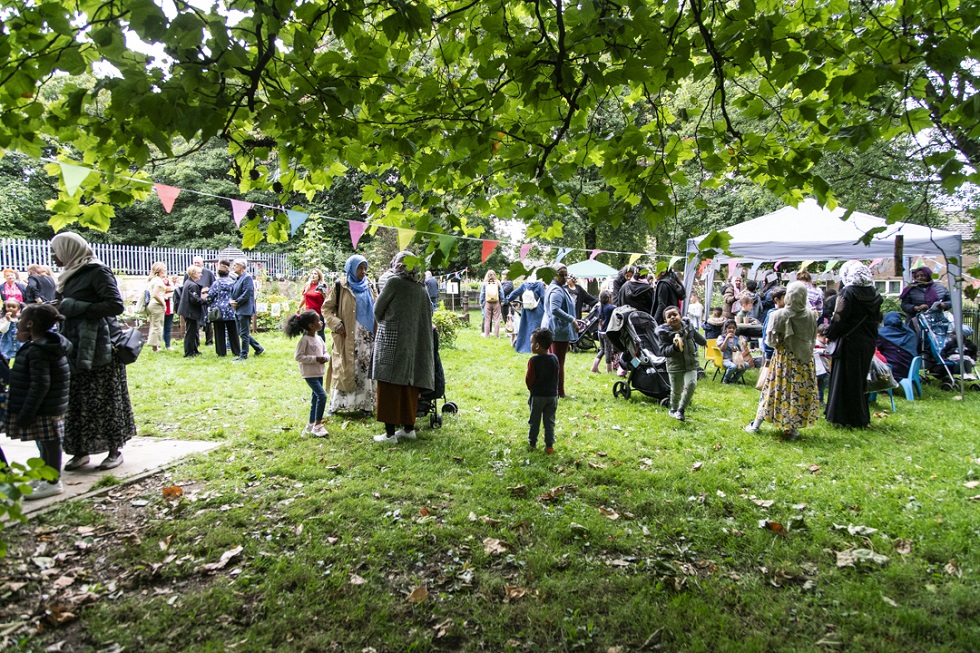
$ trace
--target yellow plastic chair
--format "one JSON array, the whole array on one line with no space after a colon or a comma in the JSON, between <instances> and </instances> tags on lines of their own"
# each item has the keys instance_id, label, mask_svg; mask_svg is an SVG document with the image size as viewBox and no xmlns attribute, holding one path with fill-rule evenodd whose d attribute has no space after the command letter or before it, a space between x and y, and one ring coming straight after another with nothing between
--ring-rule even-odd
<instances>
[{"instance_id":1,"label":"yellow plastic chair","mask_svg":"<svg viewBox=\"0 0 980 653\"><path fill-rule=\"evenodd\" d=\"M705 357L706 359L704 367L705 373L709 362L714 365L714 373L711 380L715 380L720 370L724 376L725 369L723 363L723 355L715 340L708 339L705 348Z\"/></svg>"}]
</instances>

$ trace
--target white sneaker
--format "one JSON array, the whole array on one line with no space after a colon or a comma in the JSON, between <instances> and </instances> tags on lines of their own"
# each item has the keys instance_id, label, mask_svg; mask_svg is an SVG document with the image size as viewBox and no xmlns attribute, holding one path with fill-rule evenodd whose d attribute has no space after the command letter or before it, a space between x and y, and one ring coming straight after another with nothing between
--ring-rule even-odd
<instances>
[{"instance_id":1,"label":"white sneaker","mask_svg":"<svg viewBox=\"0 0 980 653\"><path fill-rule=\"evenodd\" d=\"M397 432L394 436L389 437L385 434L378 435L373 438L375 442L381 443L396 444L398 441L398 437Z\"/></svg>"},{"instance_id":2,"label":"white sneaker","mask_svg":"<svg viewBox=\"0 0 980 653\"><path fill-rule=\"evenodd\" d=\"M411 431L406 431L402 428L400 428L395 432L395 437L401 439L408 439L412 440L416 439L416 432L414 429Z\"/></svg>"},{"instance_id":3,"label":"white sneaker","mask_svg":"<svg viewBox=\"0 0 980 653\"><path fill-rule=\"evenodd\" d=\"M30 482L34 491L29 495L24 495L23 498L29 501L38 500L53 496L59 495L64 492L63 484L60 480L53 484L43 480Z\"/></svg>"},{"instance_id":4,"label":"white sneaker","mask_svg":"<svg viewBox=\"0 0 980 653\"><path fill-rule=\"evenodd\" d=\"M330 435L322 424L316 424L309 432L315 437L327 437Z\"/></svg>"},{"instance_id":5,"label":"white sneaker","mask_svg":"<svg viewBox=\"0 0 980 653\"><path fill-rule=\"evenodd\" d=\"M745 432L754 433L758 431L759 430L759 426L754 422L753 422L744 427Z\"/></svg>"},{"instance_id":6,"label":"white sneaker","mask_svg":"<svg viewBox=\"0 0 980 653\"><path fill-rule=\"evenodd\" d=\"M309 434L313 432L314 425L307 424L303 429L302 432L304 434Z\"/></svg>"}]
</instances>

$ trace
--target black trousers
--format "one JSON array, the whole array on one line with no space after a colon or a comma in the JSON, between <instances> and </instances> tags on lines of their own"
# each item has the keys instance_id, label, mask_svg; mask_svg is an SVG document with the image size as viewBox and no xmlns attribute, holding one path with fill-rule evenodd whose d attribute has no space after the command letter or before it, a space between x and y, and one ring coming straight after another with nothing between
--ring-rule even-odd
<instances>
[{"instance_id":1,"label":"black trousers","mask_svg":"<svg viewBox=\"0 0 980 653\"><path fill-rule=\"evenodd\" d=\"M199 320L183 317L185 330L183 341L184 345L184 356L187 357L199 354L200 337L199 334Z\"/></svg>"},{"instance_id":2,"label":"black trousers","mask_svg":"<svg viewBox=\"0 0 980 653\"><path fill-rule=\"evenodd\" d=\"M236 321L217 321L213 323L214 329L214 340L217 355L222 357L226 356L228 347L230 346L231 351L235 356L239 356L241 349Z\"/></svg>"},{"instance_id":3,"label":"black trousers","mask_svg":"<svg viewBox=\"0 0 980 653\"><path fill-rule=\"evenodd\" d=\"M214 342L214 326L210 320L209 321L206 316L202 324L205 334L205 344L210 347Z\"/></svg>"}]
</instances>

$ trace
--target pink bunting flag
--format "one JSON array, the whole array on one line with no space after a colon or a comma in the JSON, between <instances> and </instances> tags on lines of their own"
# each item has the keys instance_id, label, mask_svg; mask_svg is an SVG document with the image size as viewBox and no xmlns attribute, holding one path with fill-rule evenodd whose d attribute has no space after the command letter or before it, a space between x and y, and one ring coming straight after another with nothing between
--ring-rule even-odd
<instances>
[{"instance_id":1,"label":"pink bunting flag","mask_svg":"<svg viewBox=\"0 0 980 653\"><path fill-rule=\"evenodd\" d=\"M600 254L606 251L607 250L595 249L594 249L590 255L589 260L593 260Z\"/></svg>"},{"instance_id":2,"label":"pink bunting flag","mask_svg":"<svg viewBox=\"0 0 980 653\"><path fill-rule=\"evenodd\" d=\"M237 226L239 226L242 220L254 205L253 203L232 199L231 202L233 212L233 216Z\"/></svg>"},{"instance_id":3,"label":"pink bunting flag","mask_svg":"<svg viewBox=\"0 0 980 653\"><path fill-rule=\"evenodd\" d=\"M774 271L777 271L778 273L780 265L786 261L783 260L779 260L781 261L776 261L774 265Z\"/></svg>"},{"instance_id":4,"label":"pink bunting flag","mask_svg":"<svg viewBox=\"0 0 980 653\"><path fill-rule=\"evenodd\" d=\"M154 188L166 213L170 215L175 201L181 192L180 188L170 186L161 184L154 184Z\"/></svg>"},{"instance_id":5,"label":"pink bunting flag","mask_svg":"<svg viewBox=\"0 0 980 653\"><path fill-rule=\"evenodd\" d=\"M359 241L367 226L366 222L350 220L348 222L349 226L349 230L353 248L356 249Z\"/></svg>"},{"instance_id":6,"label":"pink bunting flag","mask_svg":"<svg viewBox=\"0 0 980 653\"><path fill-rule=\"evenodd\" d=\"M729 261L728 265L729 269L729 273L728 278L730 279L736 275L735 271L738 264L738 260L734 260Z\"/></svg>"},{"instance_id":7,"label":"pink bunting flag","mask_svg":"<svg viewBox=\"0 0 980 653\"><path fill-rule=\"evenodd\" d=\"M522 244L520 248L520 261L524 261L533 245L531 244Z\"/></svg>"},{"instance_id":8,"label":"pink bunting flag","mask_svg":"<svg viewBox=\"0 0 980 653\"><path fill-rule=\"evenodd\" d=\"M486 261L493 251L496 248L500 241L488 240L483 240L482 246L481 263Z\"/></svg>"}]
</instances>

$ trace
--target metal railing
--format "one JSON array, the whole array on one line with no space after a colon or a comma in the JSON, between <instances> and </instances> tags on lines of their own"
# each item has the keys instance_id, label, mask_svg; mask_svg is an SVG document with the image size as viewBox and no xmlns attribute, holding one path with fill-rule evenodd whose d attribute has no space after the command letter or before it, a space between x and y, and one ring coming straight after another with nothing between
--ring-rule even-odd
<instances>
[{"instance_id":1,"label":"metal railing","mask_svg":"<svg viewBox=\"0 0 980 653\"><path fill-rule=\"evenodd\" d=\"M220 250L200 249L185 249L102 244L92 243L91 247L100 260L118 274L147 275L154 262L163 261L171 273L178 274L183 272L195 256L200 256L207 260L216 258ZM50 266L58 271L51 258L50 241L2 238L0 242L0 268L9 268L20 271L25 271L28 265L37 264ZM287 254L249 253L249 261L257 269L263 269L273 276L290 276L298 273L289 262Z\"/></svg>"}]
</instances>

